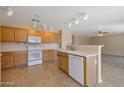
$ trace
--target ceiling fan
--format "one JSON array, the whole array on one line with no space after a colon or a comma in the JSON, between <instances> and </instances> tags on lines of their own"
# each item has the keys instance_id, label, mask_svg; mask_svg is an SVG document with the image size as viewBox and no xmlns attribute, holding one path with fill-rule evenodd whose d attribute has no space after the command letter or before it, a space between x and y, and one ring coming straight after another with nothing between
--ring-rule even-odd
<instances>
[{"instance_id":1,"label":"ceiling fan","mask_svg":"<svg viewBox=\"0 0 124 93\"><path fill-rule=\"evenodd\" d=\"M109 33L108 32L98 31L98 32L97 36L100 37L105 36L103 35L108 35Z\"/></svg>"},{"instance_id":2,"label":"ceiling fan","mask_svg":"<svg viewBox=\"0 0 124 93\"><path fill-rule=\"evenodd\" d=\"M105 36L103 35L108 35L110 33L102 31L102 26L100 26L99 25L98 30L97 36L100 37Z\"/></svg>"}]
</instances>

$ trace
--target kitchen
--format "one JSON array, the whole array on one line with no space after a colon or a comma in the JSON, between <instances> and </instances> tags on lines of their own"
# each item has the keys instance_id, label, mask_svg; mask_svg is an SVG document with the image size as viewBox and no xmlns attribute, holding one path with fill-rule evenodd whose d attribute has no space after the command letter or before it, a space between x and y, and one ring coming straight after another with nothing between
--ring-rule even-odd
<instances>
[{"instance_id":1,"label":"kitchen","mask_svg":"<svg viewBox=\"0 0 124 93\"><path fill-rule=\"evenodd\" d=\"M89 39L93 42L89 42L87 38L86 42L85 39L80 39L80 34L77 38L74 32L66 28L70 28L77 29L72 26L78 25L80 18L84 17L83 23L87 23L91 16L87 16L90 10L88 12L84 11L85 12L80 13L78 20L76 16L76 22L72 17L72 19L67 27L55 30L56 29L44 20L46 16L50 21L52 25L54 18L50 19L48 15L50 15L49 9L53 10L55 13L63 9L65 10L67 9L66 13L63 14L66 15L69 9L76 10L69 15L69 19L74 14L80 9L82 9L85 7L59 7L57 11L57 7L6 7L2 7L3 11L2 10L2 15L1 34L1 54L2 54L1 58L2 78L1 77L2 82L2 86L20 86L25 87L38 86L42 87L43 86L58 86L62 87L67 86L67 87L72 86L87 86L85 87L106 86L110 84L111 87L112 82L106 82L108 80L104 78L104 73L102 69L106 70L105 69L102 62L103 52L105 52L106 47L106 43L101 43L93 41L93 36ZM14 11L14 14L10 16L6 15L5 9L12 10ZM109 36L108 33L103 33L99 31L98 35L102 35ZM28 13L26 17L22 14L26 11L23 10L29 10L29 15ZM116 53L121 54L123 60L123 52L114 51ZM98 30L103 28L98 25ZM47 11L43 14L39 11ZM111 10L111 7L108 7L108 11ZM60 16L59 14L57 18L59 21ZM69 24L74 21L75 21L75 24ZM38 11L36 13L32 12L34 10ZM98 9L98 7L94 7L93 9ZM92 33L97 36L96 32ZM117 7L113 7L114 10ZM86 37L87 35L90 33L86 33ZM78 42L79 38L81 42ZM42 10L37 10L40 8ZM42 20L44 22L41 22L41 18ZM121 38L123 39L123 34ZM91 7L87 7L87 9L89 8ZM51 16L55 16L53 14ZM104 84L105 81L105 85Z\"/></svg>"}]
</instances>

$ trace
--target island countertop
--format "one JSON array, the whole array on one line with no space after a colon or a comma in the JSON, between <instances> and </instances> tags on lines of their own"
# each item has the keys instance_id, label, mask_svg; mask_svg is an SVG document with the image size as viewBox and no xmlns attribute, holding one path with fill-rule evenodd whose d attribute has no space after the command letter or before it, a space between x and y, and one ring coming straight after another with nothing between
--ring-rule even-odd
<instances>
[{"instance_id":1,"label":"island countertop","mask_svg":"<svg viewBox=\"0 0 124 93\"><path fill-rule=\"evenodd\" d=\"M84 57L88 57L97 56L99 54L97 52L91 51L78 51L80 50L74 51L70 50L58 49L58 52L62 52L70 54Z\"/></svg>"}]
</instances>

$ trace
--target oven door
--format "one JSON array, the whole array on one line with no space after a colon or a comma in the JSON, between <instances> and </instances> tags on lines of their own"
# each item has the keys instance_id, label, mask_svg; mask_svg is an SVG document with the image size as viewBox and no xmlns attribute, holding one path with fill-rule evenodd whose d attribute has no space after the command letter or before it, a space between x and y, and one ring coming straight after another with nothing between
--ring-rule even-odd
<instances>
[{"instance_id":1,"label":"oven door","mask_svg":"<svg viewBox=\"0 0 124 93\"><path fill-rule=\"evenodd\" d=\"M29 51L28 54L28 61L33 61L37 60L42 59L42 52L39 51L39 50L35 50L33 51Z\"/></svg>"}]
</instances>

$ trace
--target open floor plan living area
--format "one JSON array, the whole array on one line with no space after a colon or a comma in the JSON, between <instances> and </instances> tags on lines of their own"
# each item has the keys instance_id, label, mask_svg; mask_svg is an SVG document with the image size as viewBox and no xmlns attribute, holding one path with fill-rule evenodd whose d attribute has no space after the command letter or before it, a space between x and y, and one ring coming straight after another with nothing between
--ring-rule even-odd
<instances>
[{"instance_id":1,"label":"open floor plan living area","mask_svg":"<svg viewBox=\"0 0 124 93\"><path fill-rule=\"evenodd\" d=\"M0 68L0 86L3 87L124 87L124 11L124 6L0 6Z\"/></svg>"}]
</instances>

